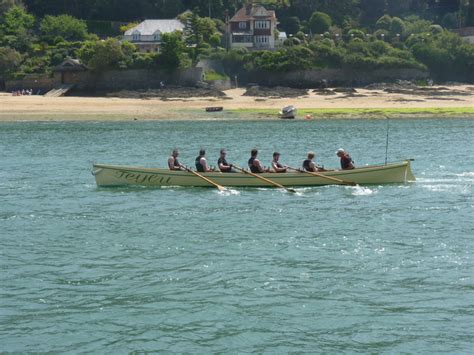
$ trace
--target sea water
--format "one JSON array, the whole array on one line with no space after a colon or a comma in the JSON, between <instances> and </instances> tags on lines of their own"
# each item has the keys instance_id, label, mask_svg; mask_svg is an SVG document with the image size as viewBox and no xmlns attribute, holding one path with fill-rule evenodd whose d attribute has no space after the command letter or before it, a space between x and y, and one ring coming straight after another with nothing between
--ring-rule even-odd
<instances>
[{"instance_id":1,"label":"sea water","mask_svg":"<svg viewBox=\"0 0 474 355\"><path fill-rule=\"evenodd\" d=\"M222 352L284 353L289 352L353 352L472 353L474 334L474 235L473 231L474 121L465 119L402 120L243 121L177 122L0 123L0 352L112 352L151 351L199 353ZM192 165L200 147L206 149L209 162L214 166L220 148L227 148L229 162L245 165L251 148L258 147L263 164L269 165L273 151L280 151L282 163L299 166L309 150L316 151L316 161L328 168L339 165L334 151L342 147L349 151L357 166L385 162L387 122L389 126L388 161L414 158L413 169L417 183L354 187L333 186L298 189L297 195L274 189L235 189L225 194L211 188L143 188L139 187L97 188L90 172L92 162L163 167L172 148L180 148L180 162Z\"/></svg>"}]
</instances>

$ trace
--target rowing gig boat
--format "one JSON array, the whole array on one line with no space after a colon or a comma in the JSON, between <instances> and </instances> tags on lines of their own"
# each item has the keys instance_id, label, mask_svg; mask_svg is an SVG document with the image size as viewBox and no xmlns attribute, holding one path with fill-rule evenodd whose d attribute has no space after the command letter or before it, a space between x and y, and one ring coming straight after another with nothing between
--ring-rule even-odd
<instances>
[{"instance_id":1,"label":"rowing gig boat","mask_svg":"<svg viewBox=\"0 0 474 355\"><path fill-rule=\"evenodd\" d=\"M129 185L152 186L211 186L208 182L186 171L173 171L166 169L94 164L92 172L95 177L98 186L122 186ZM402 162L362 167L351 170L341 170L327 171L320 174L330 177L359 184L372 184L405 183L416 180L411 170L410 159ZM337 181L300 172L290 172L288 173L265 173L260 175L284 186L316 186L334 184L342 184ZM210 172L201 174L216 183L223 186L248 187L271 187L272 185L254 177L240 172L230 173Z\"/></svg>"}]
</instances>

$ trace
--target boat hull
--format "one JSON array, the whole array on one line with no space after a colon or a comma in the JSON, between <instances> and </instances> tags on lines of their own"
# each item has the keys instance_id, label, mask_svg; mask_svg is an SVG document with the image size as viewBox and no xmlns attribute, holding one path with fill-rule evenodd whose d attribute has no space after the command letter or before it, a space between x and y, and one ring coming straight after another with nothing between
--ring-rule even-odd
<instances>
[{"instance_id":1,"label":"boat hull","mask_svg":"<svg viewBox=\"0 0 474 355\"><path fill-rule=\"evenodd\" d=\"M98 186L125 186L129 185L148 186L186 186L207 187L211 186L208 182L186 171L173 171L165 169L94 164L92 172L95 177ZM384 165L363 167L351 170L333 171L324 172L324 175L359 184L374 184L405 183L416 180L412 172L410 161ZM266 173L261 175L284 186L301 187L310 186L333 185L342 184L336 181L300 172L290 173ZM248 187L272 187L272 185L262 180L240 172L230 173L211 172L201 174L221 186Z\"/></svg>"}]
</instances>

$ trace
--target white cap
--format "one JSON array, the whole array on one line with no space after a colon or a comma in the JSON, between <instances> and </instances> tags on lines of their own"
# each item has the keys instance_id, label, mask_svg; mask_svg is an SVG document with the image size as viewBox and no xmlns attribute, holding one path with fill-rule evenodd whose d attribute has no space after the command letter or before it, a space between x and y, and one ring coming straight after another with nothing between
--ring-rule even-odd
<instances>
[{"instance_id":1,"label":"white cap","mask_svg":"<svg viewBox=\"0 0 474 355\"><path fill-rule=\"evenodd\" d=\"M336 154L341 153L345 153L345 150L343 148L339 148L336 152Z\"/></svg>"}]
</instances>

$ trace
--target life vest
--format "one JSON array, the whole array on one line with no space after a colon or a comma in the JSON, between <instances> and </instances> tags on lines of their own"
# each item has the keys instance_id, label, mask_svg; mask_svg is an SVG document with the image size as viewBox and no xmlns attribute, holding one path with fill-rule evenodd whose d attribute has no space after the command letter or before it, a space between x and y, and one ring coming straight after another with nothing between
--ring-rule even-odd
<instances>
[{"instance_id":1,"label":"life vest","mask_svg":"<svg viewBox=\"0 0 474 355\"><path fill-rule=\"evenodd\" d=\"M204 169L204 168L200 161L203 156L199 155L201 156L196 157L195 162L196 170L199 172L205 172Z\"/></svg>"},{"instance_id":2,"label":"life vest","mask_svg":"<svg viewBox=\"0 0 474 355\"><path fill-rule=\"evenodd\" d=\"M303 161L303 167L305 171L312 172L313 170L310 165L312 161L313 160L307 159Z\"/></svg>"},{"instance_id":3,"label":"life vest","mask_svg":"<svg viewBox=\"0 0 474 355\"><path fill-rule=\"evenodd\" d=\"M250 169L251 172L254 173L260 173L259 169L254 165L254 162L256 158L255 157L251 157L248 161L248 165Z\"/></svg>"}]
</instances>

